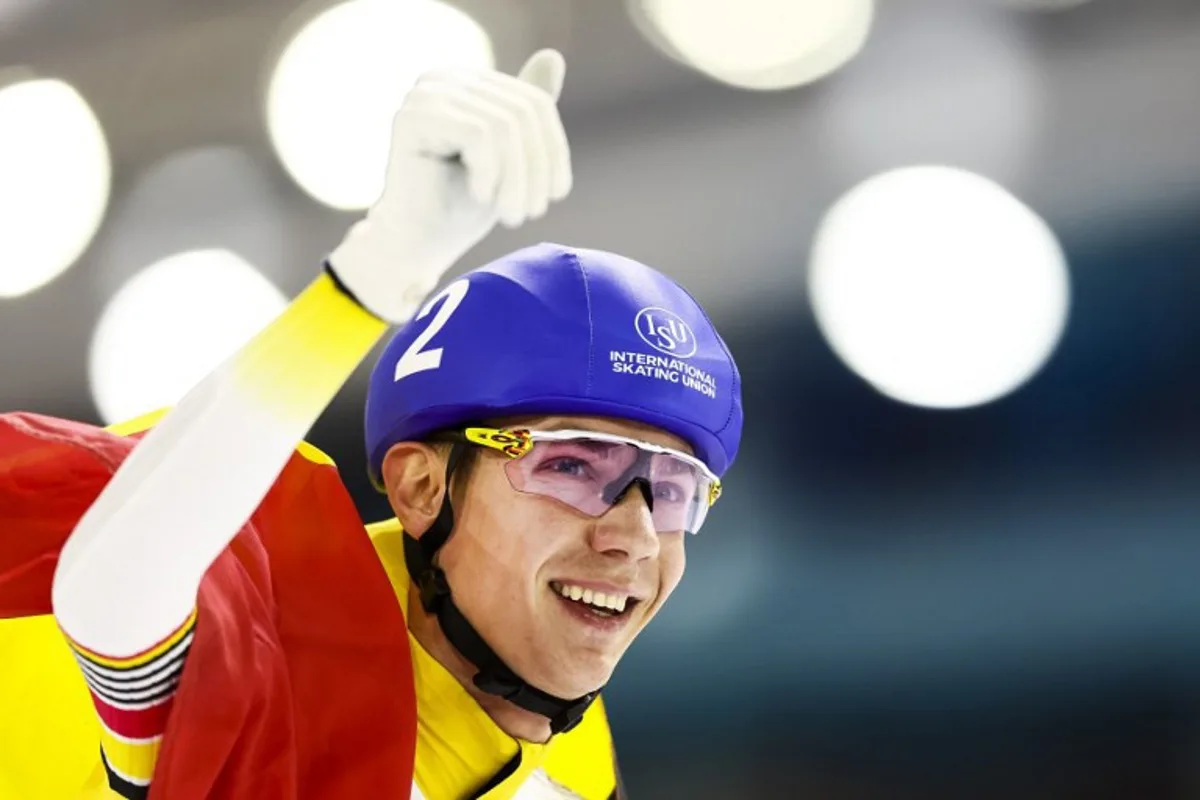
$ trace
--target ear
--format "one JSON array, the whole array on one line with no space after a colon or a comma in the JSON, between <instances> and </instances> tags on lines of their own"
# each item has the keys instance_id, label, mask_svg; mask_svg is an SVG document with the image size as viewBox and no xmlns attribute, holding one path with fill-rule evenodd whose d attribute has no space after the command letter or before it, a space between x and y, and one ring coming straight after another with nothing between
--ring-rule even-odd
<instances>
[{"instance_id":1,"label":"ear","mask_svg":"<svg viewBox=\"0 0 1200 800\"><path fill-rule=\"evenodd\" d=\"M401 442L392 446L386 454L381 466L381 473L391 508L406 532L418 538L431 526L439 513L446 488L445 473L445 463L439 452L429 445L419 442Z\"/></svg>"}]
</instances>

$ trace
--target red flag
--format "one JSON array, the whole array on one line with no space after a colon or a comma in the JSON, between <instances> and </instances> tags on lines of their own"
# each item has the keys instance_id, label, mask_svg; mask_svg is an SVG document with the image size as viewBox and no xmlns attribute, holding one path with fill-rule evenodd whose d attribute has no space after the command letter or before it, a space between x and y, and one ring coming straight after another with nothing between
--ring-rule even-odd
<instances>
[{"instance_id":1,"label":"red flag","mask_svg":"<svg viewBox=\"0 0 1200 800\"><path fill-rule=\"evenodd\" d=\"M300 800L368 796L408 798L411 786L416 732L416 702L405 621L390 584L334 465L308 449L295 453L258 510L209 570L200 588L196 631L154 774L150 799L193 800L216 798ZM50 588L59 549L80 517L136 442L86 424L29 414L0 414L0 618L49 614Z\"/></svg>"}]
</instances>

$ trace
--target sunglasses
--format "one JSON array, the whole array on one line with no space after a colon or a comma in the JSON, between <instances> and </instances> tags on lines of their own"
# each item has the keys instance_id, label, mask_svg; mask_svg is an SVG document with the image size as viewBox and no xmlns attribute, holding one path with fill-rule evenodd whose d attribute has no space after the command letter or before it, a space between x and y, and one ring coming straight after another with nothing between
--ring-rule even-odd
<instances>
[{"instance_id":1,"label":"sunglasses","mask_svg":"<svg viewBox=\"0 0 1200 800\"><path fill-rule=\"evenodd\" d=\"M657 533L685 531L696 534L721 493L721 481L701 460L677 450L613 434L579 430L546 431L471 427L434 435L435 440L465 442L499 452L509 459L503 468L512 487L518 491L557 500L589 516L599 517L620 501L636 481L648 487L646 497Z\"/></svg>"}]
</instances>

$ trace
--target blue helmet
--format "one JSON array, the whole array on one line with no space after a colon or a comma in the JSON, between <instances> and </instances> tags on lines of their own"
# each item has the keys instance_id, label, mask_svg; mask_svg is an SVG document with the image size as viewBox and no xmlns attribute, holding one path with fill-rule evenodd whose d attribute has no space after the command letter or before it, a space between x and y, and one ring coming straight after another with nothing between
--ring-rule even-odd
<instances>
[{"instance_id":1,"label":"blue helmet","mask_svg":"<svg viewBox=\"0 0 1200 800\"><path fill-rule=\"evenodd\" d=\"M462 276L430 299L417 315L394 334L372 372L366 401L365 434L371 477L378 482L383 457L395 442L422 439L433 432L499 417L535 414L582 414L627 419L649 424L681 437L713 472L722 476L737 455L743 421L740 378L732 356L700 305L675 281L638 262L607 252L545 243L517 251Z\"/></svg>"}]
</instances>

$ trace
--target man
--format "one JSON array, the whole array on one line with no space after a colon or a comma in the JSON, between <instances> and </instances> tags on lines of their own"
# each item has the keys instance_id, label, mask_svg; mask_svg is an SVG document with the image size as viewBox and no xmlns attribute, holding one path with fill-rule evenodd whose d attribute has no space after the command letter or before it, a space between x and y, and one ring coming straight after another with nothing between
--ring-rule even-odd
<instances>
[{"instance_id":1,"label":"man","mask_svg":"<svg viewBox=\"0 0 1200 800\"><path fill-rule=\"evenodd\" d=\"M527 248L468 274L425 300L445 272L499 221L513 227L542 214L571 190L569 150L555 104L564 77L561 55L542 50L514 78L493 72L437 73L418 81L396 116L385 191L328 259L325 272L280 317L156 422L139 421L107 431L33 415L0 416L0 616L36 621L51 609L83 676L100 725L80 730L78 697L42 629L7 634L11 660L39 667L6 667L0 763L14 796L194 798L603 798L621 795L610 735L598 695L630 643L666 600L684 573L684 535L697 532L737 451L742 418L737 371L727 349L694 299L662 274L611 253L550 245ZM401 325L372 374L365 415L369 470L396 514L367 536L331 462L300 439L389 324ZM57 686L52 708L43 707L47 681ZM22 648L13 635L44 637Z\"/></svg>"}]
</instances>

